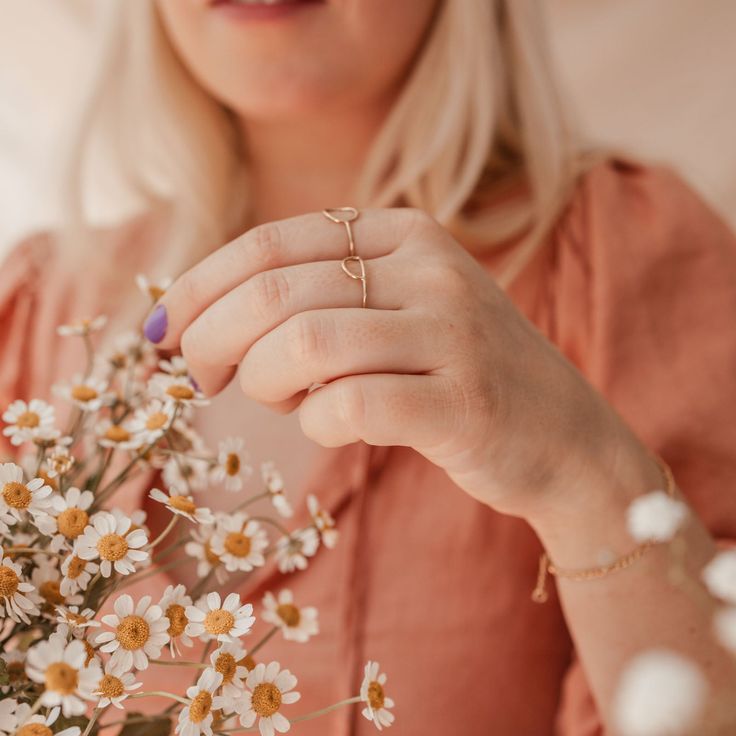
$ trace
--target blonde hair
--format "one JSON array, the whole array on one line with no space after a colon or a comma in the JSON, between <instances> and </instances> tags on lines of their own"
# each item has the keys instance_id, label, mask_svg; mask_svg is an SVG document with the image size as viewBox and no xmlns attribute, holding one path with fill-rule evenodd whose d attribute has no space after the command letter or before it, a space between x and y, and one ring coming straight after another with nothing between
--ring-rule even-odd
<instances>
[{"instance_id":1,"label":"blonde hair","mask_svg":"<svg viewBox=\"0 0 736 736\"><path fill-rule=\"evenodd\" d=\"M427 211L471 250L492 249L517 236L523 236L496 279L504 289L517 275L561 210L582 167L555 83L544 27L542 4L537 0L444 0L399 96L375 138L356 183L352 204L359 207L413 206ZM107 4L100 41L100 58L73 123L63 187L68 218L60 233L79 253L94 247L84 210L86 160L93 140L105 136L114 168L148 208L171 207L171 227L164 245L149 264L153 271L175 275L242 228L248 201L247 162L239 144L234 115L198 84L178 58L162 26L154 2L115 2ZM525 196L515 196L521 184Z\"/></svg>"}]
</instances>

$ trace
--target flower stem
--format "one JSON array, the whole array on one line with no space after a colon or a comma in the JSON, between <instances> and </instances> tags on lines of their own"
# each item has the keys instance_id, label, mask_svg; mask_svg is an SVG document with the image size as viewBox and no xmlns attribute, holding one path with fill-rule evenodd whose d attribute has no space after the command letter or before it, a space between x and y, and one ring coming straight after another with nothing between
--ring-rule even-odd
<instances>
[{"instance_id":1,"label":"flower stem","mask_svg":"<svg viewBox=\"0 0 736 736\"><path fill-rule=\"evenodd\" d=\"M264 646L276 633L279 630L280 626L275 626L247 653L252 656Z\"/></svg>"},{"instance_id":2,"label":"flower stem","mask_svg":"<svg viewBox=\"0 0 736 736\"><path fill-rule=\"evenodd\" d=\"M165 697L172 699L184 705L190 705L190 701L172 693L164 691L146 691L148 692L137 693L129 696L130 699L154 696Z\"/></svg>"},{"instance_id":3,"label":"flower stem","mask_svg":"<svg viewBox=\"0 0 736 736\"><path fill-rule=\"evenodd\" d=\"M177 523L180 517L180 514L172 514L172 517L168 524L158 537L152 542L143 549L150 550L156 546L167 536Z\"/></svg>"},{"instance_id":4,"label":"flower stem","mask_svg":"<svg viewBox=\"0 0 736 736\"><path fill-rule=\"evenodd\" d=\"M168 666L187 666L194 667L200 669L206 669L209 665L202 662L189 661L185 660L162 660L152 659L148 661L153 664Z\"/></svg>"}]
</instances>

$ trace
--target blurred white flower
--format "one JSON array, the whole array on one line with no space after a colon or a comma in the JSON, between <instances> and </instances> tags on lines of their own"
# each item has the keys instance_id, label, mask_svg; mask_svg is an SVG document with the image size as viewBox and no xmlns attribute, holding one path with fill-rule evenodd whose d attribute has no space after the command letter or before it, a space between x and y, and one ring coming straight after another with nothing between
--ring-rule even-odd
<instances>
[{"instance_id":1,"label":"blurred white flower","mask_svg":"<svg viewBox=\"0 0 736 736\"><path fill-rule=\"evenodd\" d=\"M189 376L189 369L186 360L183 356L172 356L168 359L162 359L157 362L160 370L172 376L183 377Z\"/></svg>"},{"instance_id":2,"label":"blurred white flower","mask_svg":"<svg viewBox=\"0 0 736 736\"><path fill-rule=\"evenodd\" d=\"M151 604L151 595L142 596L135 607L131 595L123 594L114 601L114 614L109 614L102 617L102 622L115 630L99 632L94 640L102 652L112 653L110 663L114 665L120 664L125 672L133 667L139 670L147 669L150 659L159 658L163 646L170 640L167 631L169 624L169 618L165 617L160 606Z\"/></svg>"},{"instance_id":3,"label":"blurred white flower","mask_svg":"<svg viewBox=\"0 0 736 736\"><path fill-rule=\"evenodd\" d=\"M44 691L40 696L41 703L47 707L60 706L63 716L68 717L82 715L86 709L85 700L93 700L92 690L99 679L100 671L99 665L94 659L86 667L87 653L84 642L76 639L68 643L60 636L52 634L47 640L43 640L31 647L28 652L26 670L30 679L44 685Z\"/></svg>"},{"instance_id":4,"label":"blurred white flower","mask_svg":"<svg viewBox=\"0 0 736 736\"><path fill-rule=\"evenodd\" d=\"M217 583L224 584L228 578L228 574L219 556L212 551L211 540L215 530L215 525L202 525L190 531L191 540L184 545L186 554L198 560L197 567L197 576L204 579L213 569Z\"/></svg>"},{"instance_id":5,"label":"blurred white flower","mask_svg":"<svg viewBox=\"0 0 736 736\"><path fill-rule=\"evenodd\" d=\"M252 473L252 467L247 464L248 454L244 449L244 442L242 438L236 437L229 437L219 443L217 463L212 470L211 475L213 482L222 483L226 491L237 492L241 490L243 486L244 478L248 478Z\"/></svg>"},{"instance_id":6,"label":"blurred white flower","mask_svg":"<svg viewBox=\"0 0 736 736\"><path fill-rule=\"evenodd\" d=\"M175 493L168 495L158 488L153 488L149 493L150 498L162 504L175 514L182 516L193 522L207 524L214 524L215 518L210 510L205 507L199 507L195 504L192 496Z\"/></svg>"},{"instance_id":7,"label":"blurred white flower","mask_svg":"<svg viewBox=\"0 0 736 736\"><path fill-rule=\"evenodd\" d=\"M93 518L82 535L77 538L75 545L75 554L85 560L100 560L100 572L103 577L109 577L113 569L122 576L135 572L135 564L147 559L150 553L142 549L148 541L145 533L139 529L129 531L131 524L130 519L116 516L109 512L98 512Z\"/></svg>"},{"instance_id":8,"label":"blurred white flower","mask_svg":"<svg viewBox=\"0 0 736 736\"><path fill-rule=\"evenodd\" d=\"M213 536L210 541L212 551L217 555L230 573L237 570L248 571L265 564L265 558L263 553L268 545L268 539L266 533L257 521L250 519L246 512L237 512L218 519Z\"/></svg>"},{"instance_id":9,"label":"blurred white flower","mask_svg":"<svg viewBox=\"0 0 736 736\"><path fill-rule=\"evenodd\" d=\"M716 597L731 604L736 604L736 550L731 549L721 552L715 555L702 571L702 578L711 594Z\"/></svg>"},{"instance_id":10,"label":"blurred white flower","mask_svg":"<svg viewBox=\"0 0 736 736\"><path fill-rule=\"evenodd\" d=\"M629 532L635 540L640 542L651 541L665 542L671 539L683 523L688 514L687 506L682 502L672 498L664 491L657 490L640 497L630 504L627 514L627 524Z\"/></svg>"},{"instance_id":11,"label":"blurred white flower","mask_svg":"<svg viewBox=\"0 0 736 736\"><path fill-rule=\"evenodd\" d=\"M309 494L307 497L307 506L311 517L324 545L330 549L334 548L337 544L339 533L335 527L335 523L333 518L328 511L320 507L319 501L315 495Z\"/></svg>"},{"instance_id":12,"label":"blurred white flower","mask_svg":"<svg viewBox=\"0 0 736 736\"><path fill-rule=\"evenodd\" d=\"M721 645L736 655L736 606L728 606L720 609L715 613L713 623L714 631L716 638Z\"/></svg>"},{"instance_id":13,"label":"blurred white flower","mask_svg":"<svg viewBox=\"0 0 736 736\"><path fill-rule=\"evenodd\" d=\"M61 325L57 327L57 334L61 336L85 336L101 330L107 322L107 317L104 315L100 315L93 319L84 319L65 325Z\"/></svg>"},{"instance_id":14,"label":"blurred white flower","mask_svg":"<svg viewBox=\"0 0 736 736\"><path fill-rule=\"evenodd\" d=\"M290 519L293 515L293 508L284 493L284 488L283 477L280 471L276 469L273 461L266 461L261 463L261 471L262 479L270 495L270 500L280 516Z\"/></svg>"},{"instance_id":15,"label":"blurred white flower","mask_svg":"<svg viewBox=\"0 0 736 736\"><path fill-rule=\"evenodd\" d=\"M134 415L128 426L129 430L139 436L141 444L148 445L154 443L163 436L171 424L174 414L174 404L170 402L163 402L155 398L145 406L135 410Z\"/></svg>"},{"instance_id":16,"label":"blurred white flower","mask_svg":"<svg viewBox=\"0 0 736 736\"><path fill-rule=\"evenodd\" d=\"M19 705L16 712L17 724L23 727L16 732L16 736L47 736L52 733L56 736L79 736L81 732L80 726L73 726L60 730L55 731L50 727L57 721L61 710L59 706L52 708L45 717L39 714L31 715L32 707L24 703ZM29 726L29 732L23 733L25 726Z\"/></svg>"},{"instance_id":17,"label":"blurred white flower","mask_svg":"<svg viewBox=\"0 0 736 736\"><path fill-rule=\"evenodd\" d=\"M46 440L51 439L60 434L55 426L55 409L47 403L38 399L32 399L29 403L19 400L14 401L3 414L2 419L10 426L4 427L3 434L9 437L12 444L18 446L25 442L40 438Z\"/></svg>"},{"instance_id":18,"label":"blurred white flower","mask_svg":"<svg viewBox=\"0 0 736 736\"><path fill-rule=\"evenodd\" d=\"M641 653L628 664L622 675L614 701L614 716L622 736L676 736L683 733L688 733L698 715L705 698L707 687L705 679L694 664L679 654L663 649L654 649Z\"/></svg>"},{"instance_id":19,"label":"blurred white flower","mask_svg":"<svg viewBox=\"0 0 736 736\"><path fill-rule=\"evenodd\" d=\"M239 641L223 642L210 656L210 661L214 670L223 676L222 685L222 694L231 699L241 698L244 687L244 681L248 673L247 667L242 663L246 660L247 652Z\"/></svg>"},{"instance_id":20,"label":"blurred white flower","mask_svg":"<svg viewBox=\"0 0 736 736\"><path fill-rule=\"evenodd\" d=\"M81 637L86 633L86 629L93 627L98 627L102 624L94 619L96 612L90 608L85 608L80 613L79 606L68 606L70 607L57 606L56 609L57 614L56 621L67 626L74 636Z\"/></svg>"},{"instance_id":21,"label":"blurred white flower","mask_svg":"<svg viewBox=\"0 0 736 736\"><path fill-rule=\"evenodd\" d=\"M308 563L306 558L314 556L319 546L319 534L313 526L294 532L288 536L280 539L276 544L275 555L279 570L283 573L289 573L298 570L305 570Z\"/></svg>"},{"instance_id":22,"label":"blurred white flower","mask_svg":"<svg viewBox=\"0 0 736 736\"><path fill-rule=\"evenodd\" d=\"M138 449L142 444L141 436L135 434L130 421L125 421L115 424L108 418L104 418L96 426L97 441L100 446L108 449L123 450L129 450Z\"/></svg>"},{"instance_id":23,"label":"blurred white flower","mask_svg":"<svg viewBox=\"0 0 736 736\"><path fill-rule=\"evenodd\" d=\"M140 291L151 298L152 302L158 301L164 294L174 281L171 277L163 277L158 280L153 280L143 274L137 274L135 278L135 282Z\"/></svg>"},{"instance_id":24,"label":"blurred white flower","mask_svg":"<svg viewBox=\"0 0 736 736\"><path fill-rule=\"evenodd\" d=\"M60 591L62 595L67 596L75 594L78 590L86 590L91 579L99 570L99 565L93 561L83 559L72 552L62 561L61 568L62 578L60 584Z\"/></svg>"},{"instance_id":25,"label":"blurred white flower","mask_svg":"<svg viewBox=\"0 0 736 736\"><path fill-rule=\"evenodd\" d=\"M266 592L263 601L264 609L262 613L262 619L280 628L285 639L302 643L307 642L309 638L319 632L318 619L318 613L316 607L296 607L291 590L284 589L279 592L277 599L271 592Z\"/></svg>"},{"instance_id":26,"label":"blurred white flower","mask_svg":"<svg viewBox=\"0 0 736 736\"><path fill-rule=\"evenodd\" d=\"M94 376L85 377L80 374L76 374L69 383L57 383L52 387L52 391L55 395L68 401L83 411L88 412L96 412L102 407L111 404L115 399L115 393L107 391L108 384L105 379Z\"/></svg>"},{"instance_id":27,"label":"blurred white flower","mask_svg":"<svg viewBox=\"0 0 736 736\"><path fill-rule=\"evenodd\" d=\"M210 592L194 605L186 607L186 615L189 621L184 632L190 636L199 637L206 641L216 639L221 642L234 641L248 633L254 624L253 607L250 603L242 605L240 597L237 593L229 593L223 602L218 592Z\"/></svg>"},{"instance_id":28,"label":"blurred white flower","mask_svg":"<svg viewBox=\"0 0 736 736\"><path fill-rule=\"evenodd\" d=\"M169 458L164 465L162 476L165 484L172 493L182 494L205 490L209 482L209 473L210 463L206 460L182 454L178 454Z\"/></svg>"},{"instance_id":29,"label":"blurred white flower","mask_svg":"<svg viewBox=\"0 0 736 736\"><path fill-rule=\"evenodd\" d=\"M362 712L363 717L374 723L379 732L383 727L388 727L394 722L395 716L389 709L394 707L394 702L391 698L386 696L384 687L387 680L387 675L379 672L379 663L372 661L368 661L364 669L364 677L361 684L360 693L361 700L367 705Z\"/></svg>"},{"instance_id":30,"label":"blurred white flower","mask_svg":"<svg viewBox=\"0 0 736 736\"><path fill-rule=\"evenodd\" d=\"M179 584L175 586L170 585L166 588L159 603L164 615L169 619L169 626L167 630L169 637L169 647L172 657L180 655L179 643L189 647L193 646L193 641L185 632L188 621L186 614L186 608L192 605L192 599L187 593L184 585Z\"/></svg>"},{"instance_id":31,"label":"blurred white flower","mask_svg":"<svg viewBox=\"0 0 736 736\"><path fill-rule=\"evenodd\" d=\"M150 396L166 401L170 401L187 406L202 407L210 404L210 400L206 398L202 392L197 389L189 375L181 376L162 373L156 373L148 380L147 389Z\"/></svg>"},{"instance_id":32,"label":"blurred white flower","mask_svg":"<svg viewBox=\"0 0 736 736\"><path fill-rule=\"evenodd\" d=\"M246 677L246 689L240 700L235 703L241 725L246 728L253 726L257 719L261 736L274 736L275 731L282 733L289 731L291 723L280 711L281 706L293 704L301 698L300 693L294 690L297 684L297 678L287 669L281 670L278 662L270 662L269 664L259 663Z\"/></svg>"},{"instance_id":33,"label":"blurred white flower","mask_svg":"<svg viewBox=\"0 0 736 736\"><path fill-rule=\"evenodd\" d=\"M54 559L45 558L41 563L35 566L31 573L31 582L35 590L34 595L36 602L43 605L44 612L51 612L59 605L82 604L83 597L77 594L65 595L61 593L60 587L62 575Z\"/></svg>"}]
</instances>

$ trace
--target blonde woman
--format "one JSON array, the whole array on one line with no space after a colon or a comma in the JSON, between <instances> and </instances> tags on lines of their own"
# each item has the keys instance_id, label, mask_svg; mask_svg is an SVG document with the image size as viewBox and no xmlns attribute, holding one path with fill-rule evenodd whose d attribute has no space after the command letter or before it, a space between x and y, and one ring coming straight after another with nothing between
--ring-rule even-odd
<instances>
[{"instance_id":1,"label":"blonde woman","mask_svg":"<svg viewBox=\"0 0 736 736\"><path fill-rule=\"evenodd\" d=\"M530 0L285 0L281 1L141 0L110 5L106 36L69 154L70 225L57 233L40 233L18 246L3 266L0 281L0 399L43 395L80 358L54 331L65 319L103 312L134 322L142 316L126 306L132 274L182 273L148 317L146 335L163 350L181 349L203 391L215 397L206 438L214 443L226 433L267 436L269 425L255 407L301 431L275 436L272 455L299 458L311 472L288 490L296 507L313 491L337 520L341 540L288 582L296 599L320 609L320 633L305 648L273 640L269 655L298 672L305 711L354 693L367 655L389 673L398 733L518 736L589 736L613 729L615 689L622 668L633 655L652 646L675 649L700 665L716 695L734 686L734 664L710 635L711 612L669 582L671 547L658 544L632 564L585 581L554 579L545 604L531 600L542 551L560 568L592 570L632 549L625 512L632 499L666 484L656 454L665 460L694 511L683 532L688 570L696 576L721 539L736 535L736 507L731 490L736 474L736 335L736 244L724 224L669 171L619 160L593 161L576 153L551 76L537 2ZM81 210L87 144L107 133L116 169L145 197L148 209L117 228L86 230ZM323 209L350 205L360 211L351 224L356 254L364 259L366 291L340 267L348 251L346 228L323 215ZM370 733L374 726L347 709L299 726L300 735ZM272 564L241 592L253 602L286 584Z\"/></svg>"}]
</instances>

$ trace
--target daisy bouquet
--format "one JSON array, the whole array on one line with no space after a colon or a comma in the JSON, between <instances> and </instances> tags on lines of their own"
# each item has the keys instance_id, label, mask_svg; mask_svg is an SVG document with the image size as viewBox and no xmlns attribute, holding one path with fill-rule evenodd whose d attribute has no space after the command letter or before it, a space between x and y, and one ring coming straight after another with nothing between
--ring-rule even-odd
<instances>
[{"instance_id":1,"label":"daisy bouquet","mask_svg":"<svg viewBox=\"0 0 736 736\"><path fill-rule=\"evenodd\" d=\"M393 723L392 701L385 692L386 678L375 661L366 663L360 693L310 714L293 708L300 697L296 675L266 655L268 641L276 634L302 645L319 632L317 609L298 605L289 589L265 593L258 614L271 628L258 641L249 639L256 619L254 605L222 586L235 586L272 556L282 573L303 570L321 546L332 548L339 537L332 518L313 495L307 499L310 523L303 528L287 529L292 508L284 492L283 478L272 461L261 462L258 475L254 472L242 438L225 438L215 451L208 448L193 427L192 416L208 404L181 357L162 359L138 330L122 334L104 351L95 349L95 334L106 325L104 316L57 328L60 335L78 340L86 358L86 370L53 387L54 394L70 405L69 417L62 428L52 405L40 399L14 401L3 413L3 433L14 453L0 464L0 736L83 736L122 729L126 735L175 733L190 736L259 732L264 736L290 731L292 724L355 703L378 730ZM197 569L192 585L173 584L134 599L126 587L187 561ZM191 685L183 692L144 690L140 673L150 667L190 668ZM147 490L149 504L160 504L167 521L152 535L143 509L123 510L115 501ZM165 697L171 704L154 716L135 711L136 698ZM203 491L234 499L227 514L199 504ZM156 301L164 287L139 278L139 286ZM197 643L203 654L197 659L186 654ZM264 503L272 511L255 515L253 510ZM260 476L256 491L247 492L255 477Z\"/></svg>"}]
</instances>

